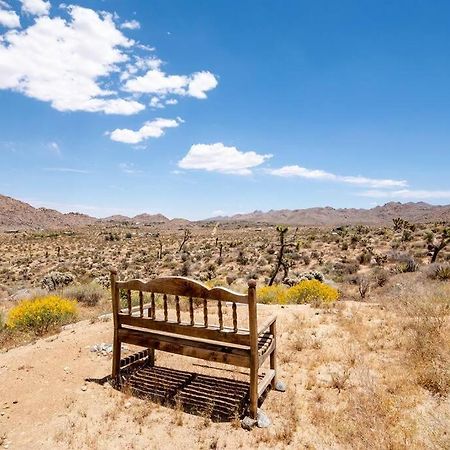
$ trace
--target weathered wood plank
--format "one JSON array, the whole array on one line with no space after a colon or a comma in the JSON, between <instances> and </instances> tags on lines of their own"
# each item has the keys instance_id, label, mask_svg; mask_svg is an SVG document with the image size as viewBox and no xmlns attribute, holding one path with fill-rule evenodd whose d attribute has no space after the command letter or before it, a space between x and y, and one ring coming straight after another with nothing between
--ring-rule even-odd
<instances>
[{"instance_id":1,"label":"weathered wood plank","mask_svg":"<svg viewBox=\"0 0 450 450\"><path fill-rule=\"evenodd\" d=\"M265 374L264 378L258 383L258 392L257 390L258 399L262 395L272 381L272 380L275 376L275 370L268 370Z\"/></svg>"},{"instance_id":2,"label":"weathered wood plank","mask_svg":"<svg viewBox=\"0 0 450 450\"><path fill-rule=\"evenodd\" d=\"M208 342L200 342L178 337L164 336L159 333L153 333L140 330L134 330L122 328L118 330L119 337L121 341L129 344L155 348L157 350L165 351L171 353L179 354L196 358L244 367L249 367L249 355L245 350Z\"/></svg>"},{"instance_id":3,"label":"weathered wood plank","mask_svg":"<svg viewBox=\"0 0 450 450\"><path fill-rule=\"evenodd\" d=\"M118 314L118 324L125 325L149 329L147 330L159 331L210 340L230 343L249 347L250 343L249 330L236 330L229 328L224 328L221 330L216 325L211 325L206 329L202 323L192 325L185 323L179 323L171 321L159 320L129 316L126 314Z\"/></svg>"},{"instance_id":4,"label":"weathered wood plank","mask_svg":"<svg viewBox=\"0 0 450 450\"><path fill-rule=\"evenodd\" d=\"M136 279L127 281L118 281L116 286L120 289L140 290L146 292L152 292L164 294L185 296L190 297L203 298L215 300L225 301L248 304L248 299L247 295L238 293L223 287L214 287L210 289L204 284L185 277L175 277L169 277L157 278L152 280L146 281Z\"/></svg>"}]
</instances>

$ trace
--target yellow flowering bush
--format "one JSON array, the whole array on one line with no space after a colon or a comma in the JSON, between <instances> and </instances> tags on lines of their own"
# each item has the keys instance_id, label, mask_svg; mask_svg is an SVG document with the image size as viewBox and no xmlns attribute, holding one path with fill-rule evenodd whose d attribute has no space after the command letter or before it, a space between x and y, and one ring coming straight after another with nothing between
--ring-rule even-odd
<instances>
[{"instance_id":1,"label":"yellow flowering bush","mask_svg":"<svg viewBox=\"0 0 450 450\"><path fill-rule=\"evenodd\" d=\"M34 331L38 335L44 334L51 326L66 324L73 321L77 316L77 305L76 301L67 299L54 295L49 295L29 300L24 300L10 310L6 326L11 329L28 330Z\"/></svg>"},{"instance_id":2,"label":"yellow flowering bush","mask_svg":"<svg viewBox=\"0 0 450 450\"><path fill-rule=\"evenodd\" d=\"M257 289L257 298L258 302L265 304L282 304L286 303L286 294L287 288L282 285L273 285L271 286L263 286Z\"/></svg>"},{"instance_id":3,"label":"yellow flowering bush","mask_svg":"<svg viewBox=\"0 0 450 450\"><path fill-rule=\"evenodd\" d=\"M286 299L288 303L295 303L299 304L304 303L314 303L318 302L331 303L335 301L339 298L339 294L338 290L330 286L315 279L310 280L304 280L288 289L286 295Z\"/></svg>"},{"instance_id":4,"label":"yellow flowering bush","mask_svg":"<svg viewBox=\"0 0 450 450\"><path fill-rule=\"evenodd\" d=\"M315 279L310 280L304 280L289 288L282 285L264 286L257 289L257 301L264 304L278 304L295 303L299 304L306 303L315 303L320 302L331 303L337 300L339 296L338 290L330 286Z\"/></svg>"}]
</instances>

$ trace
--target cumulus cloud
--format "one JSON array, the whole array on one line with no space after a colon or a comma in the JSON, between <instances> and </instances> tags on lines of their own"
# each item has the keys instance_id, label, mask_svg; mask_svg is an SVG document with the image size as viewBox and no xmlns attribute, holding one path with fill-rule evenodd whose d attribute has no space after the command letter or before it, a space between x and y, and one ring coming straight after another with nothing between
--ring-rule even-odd
<instances>
[{"instance_id":1,"label":"cumulus cloud","mask_svg":"<svg viewBox=\"0 0 450 450\"><path fill-rule=\"evenodd\" d=\"M21 26L20 21L20 19L16 12L4 9L1 9L2 5L1 3L0 6L0 26L3 26L7 28L18 28Z\"/></svg>"},{"instance_id":2,"label":"cumulus cloud","mask_svg":"<svg viewBox=\"0 0 450 450\"><path fill-rule=\"evenodd\" d=\"M149 69L144 75L127 80L125 84L125 89L130 92L144 94L155 94L163 97L170 94L182 96L189 96L201 99L207 98L206 92L216 87L218 83L216 77L211 73L207 71L195 73L189 76L183 75L168 75L158 67Z\"/></svg>"},{"instance_id":3,"label":"cumulus cloud","mask_svg":"<svg viewBox=\"0 0 450 450\"><path fill-rule=\"evenodd\" d=\"M105 13L101 15L90 9L74 6L68 8L70 19L66 20L59 17L51 18L47 16L38 17L33 25L20 32L6 33L0 44L0 89L11 89L40 100L50 102L55 109L62 111L75 111L80 110L94 112L102 111L108 114L132 114L144 109L144 105L132 99L115 98L115 93L101 86L100 79L108 76L117 70L116 64L126 61L127 57L123 50L132 46L133 42L127 38L116 28L111 15Z\"/></svg>"},{"instance_id":4,"label":"cumulus cloud","mask_svg":"<svg viewBox=\"0 0 450 450\"><path fill-rule=\"evenodd\" d=\"M377 190L370 190L359 193L358 195L366 197L375 198L383 198L416 200L437 199L450 199L450 191L440 190L423 190L405 189L400 190L389 191Z\"/></svg>"},{"instance_id":5,"label":"cumulus cloud","mask_svg":"<svg viewBox=\"0 0 450 450\"><path fill-rule=\"evenodd\" d=\"M39 0L20 0L22 4L22 11L31 15L35 15L39 16L43 15L47 15L49 11L51 6L49 1Z\"/></svg>"},{"instance_id":6,"label":"cumulus cloud","mask_svg":"<svg viewBox=\"0 0 450 450\"><path fill-rule=\"evenodd\" d=\"M206 98L206 93L217 86L217 78L205 70L188 75L168 74L162 70L163 62L153 54L154 48L136 42L124 35L122 30L136 29L141 25L133 19L118 26L116 15L79 6L63 6L60 15L49 16L50 2L42 0L21 0L23 12L35 16L33 23L24 29L0 33L0 89L14 90L32 98L51 103L52 107L60 111L81 111L128 115L140 112L151 102L159 107L175 103L174 96L188 96L201 99ZM0 24L9 28L20 28L19 16L1 0L0 7Z\"/></svg>"},{"instance_id":7,"label":"cumulus cloud","mask_svg":"<svg viewBox=\"0 0 450 450\"><path fill-rule=\"evenodd\" d=\"M194 169L218 172L229 174L248 175L252 173L251 169L262 164L262 163L273 156L269 154L263 155L252 151L244 152L239 150L235 147L228 147L221 143L213 144L193 144L187 154L178 162L178 166L183 169Z\"/></svg>"},{"instance_id":8,"label":"cumulus cloud","mask_svg":"<svg viewBox=\"0 0 450 450\"><path fill-rule=\"evenodd\" d=\"M123 29L129 29L131 30L140 29L140 23L136 20L130 20L132 21L127 21L123 23L122 23L120 27Z\"/></svg>"},{"instance_id":9,"label":"cumulus cloud","mask_svg":"<svg viewBox=\"0 0 450 450\"><path fill-rule=\"evenodd\" d=\"M296 165L289 165L291 166L286 166L276 169L269 169L268 173L276 176L287 177L298 177L326 181L330 181L375 188L387 188L404 187L408 184L406 180L379 179L369 178L361 176L344 176L338 175L318 169L309 169Z\"/></svg>"},{"instance_id":10,"label":"cumulus cloud","mask_svg":"<svg viewBox=\"0 0 450 450\"><path fill-rule=\"evenodd\" d=\"M129 129L116 129L109 133L111 140L129 144L137 144L149 138L160 138L164 133L166 128L171 128L178 127L182 120L178 118L176 119L170 119L159 118L147 122L137 131Z\"/></svg>"}]
</instances>

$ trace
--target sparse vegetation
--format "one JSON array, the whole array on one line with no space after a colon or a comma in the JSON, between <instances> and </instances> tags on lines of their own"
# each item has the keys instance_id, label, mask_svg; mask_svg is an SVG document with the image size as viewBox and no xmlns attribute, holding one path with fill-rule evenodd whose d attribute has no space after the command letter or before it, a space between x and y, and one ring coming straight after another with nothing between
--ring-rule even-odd
<instances>
[{"instance_id":1,"label":"sparse vegetation","mask_svg":"<svg viewBox=\"0 0 450 450\"><path fill-rule=\"evenodd\" d=\"M96 318L110 309L108 267L117 266L121 278L144 278L180 274L201 280L209 286L227 285L244 293L249 277L257 280L259 309L278 313L278 348L281 379L287 383L289 393L268 395L263 407L273 422L270 428L247 433L237 428L239 421L219 425L204 417L189 416L184 411L172 411L141 399L128 408L129 396L117 405L117 396L106 389L101 401L112 401L102 417L106 427L120 427L130 421L139 427L140 433L128 446L138 448L144 438L153 445L149 434L156 427L167 442L181 435L191 447L284 448L412 448L448 448L450 377L449 271L450 253L448 246L440 250L437 263L430 264L429 242L438 242L448 224L403 224L398 230L388 227L301 228L295 241L288 230L285 235L292 244L284 247L283 259L288 265L287 278L282 263L272 286L268 286L279 257L280 233L275 227L234 224L204 224L188 227L191 234L181 250L186 227L112 225L76 230L70 234L38 232L5 234L0 242L0 298L4 319L27 297L33 299L44 278L50 274L73 274L74 280L67 286L56 287L53 293L60 298L76 299L79 318ZM55 439L67 448L94 445L98 432L108 442L107 434L88 421L94 414L87 403L71 400L76 407L68 420L70 435L63 426L55 432ZM93 359L88 347L99 340L97 329L108 334L111 324L93 320L77 325L91 337L82 344L82 353L70 354L71 362L81 358L84 364L103 364L104 374L111 370L108 356ZM9 349L59 327L62 322L58 318L46 329L23 331L8 326L0 331L0 348ZM198 371L198 366L191 367L189 358L181 359L186 370ZM169 366L174 362L162 353L158 360ZM196 316L202 314L202 302L194 302ZM205 373L219 375L218 369L202 368ZM75 439L82 431L84 438L79 444ZM239 377L239 373L227 373L223 376ZM138 305L138 297L132 297L132 305ZM286 411L286 395L291 403ZM54 344L44 341L47 349Z\"/></svg>"}]
</instances>

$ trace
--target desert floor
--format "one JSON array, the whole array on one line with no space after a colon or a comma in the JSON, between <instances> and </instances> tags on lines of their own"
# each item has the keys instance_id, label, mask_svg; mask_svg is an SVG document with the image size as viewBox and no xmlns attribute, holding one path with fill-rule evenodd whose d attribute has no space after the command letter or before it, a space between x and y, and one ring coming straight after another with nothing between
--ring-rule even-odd
<instances>
[{"instance_id":1,"label":"desert floor","mask_svg":"<svg viewBox=\"0 0 450 450\"><path fill-rule=\"evenodd\" d=\"M67 326L62 332L0 354L0 441L5 449L102 449L281 448L341 449L352 448L449 448L450 403L448 398L435 396L425 389L418 389L412 373L408 375L408 364L399 348L404 330L396 330L389 320L390 313L380 304L340 302L330 309L316 309L306 305L271 306L259 305L259 317L278 313L279 378L286 382L288 388L286 393L269 392L262 407L273 423L268 429L243 430L238 419L223 423L211 421L207 416L193 415L115 390L107 383L103 385L85 381L86 378L101 378L109 374L112 357L90 351L96 343L110 343L112 338L112 324L110 320L86 321ZM157 365L207 374L218 377L245 379L240 369L185 357L157 352Z\"/></svg>"}]
</instances>

